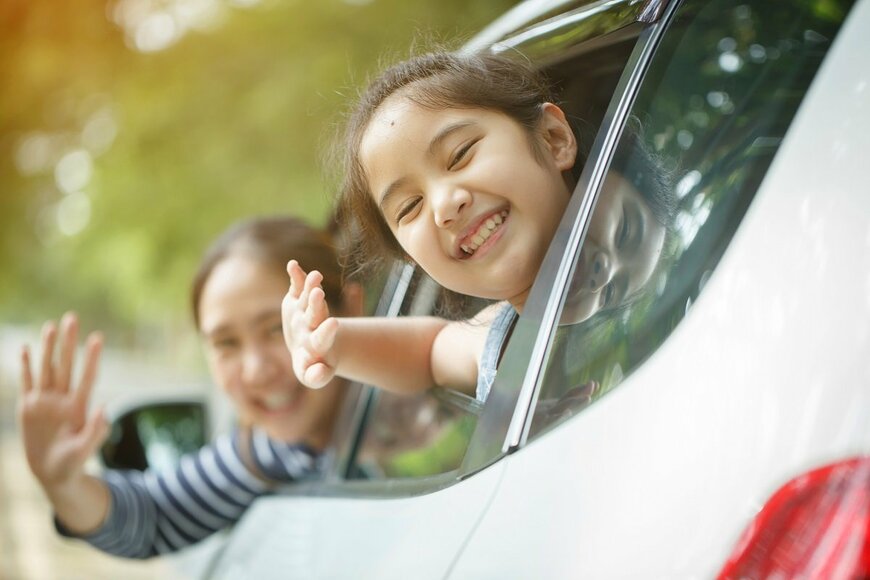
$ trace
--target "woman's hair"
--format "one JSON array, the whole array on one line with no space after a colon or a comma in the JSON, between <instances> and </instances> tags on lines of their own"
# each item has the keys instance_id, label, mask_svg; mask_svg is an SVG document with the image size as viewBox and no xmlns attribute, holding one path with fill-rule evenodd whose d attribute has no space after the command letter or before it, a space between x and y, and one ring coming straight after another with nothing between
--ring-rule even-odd
<instances>
[{"instance_id":1,"label":"woman's hair","mask_svg":"<svg viewBox=\"0 0 870 580\"><path fill-rule=\"evenodd\" d=\"M486 53L435 52L414 57L392 66L375 79L361 95L347 123L343 141L343 179L338 198L339 218L348 231L356 233L354 243L350 245L350 264L354 271L366 270L373 266L382 265L384 257L406 258L405 254L395 238L373 198L360 156L362 138L372 118L385 100L397 93L422 107L433 110L452 108L479 108L500 112L517 121L531 133L536 127L542 115L541 104L554 100L547 81L527 63L515 58Z\"/></svg>"},{"instance_id":2,"label":"woman's hair","mask_svg":"<svg viewBox=\"0 0 870 580\"><path fill-rule=\"evenodd\" d=\"M225 259L232 257L242 257L275 268L276 273L286 273L286 264L292 259L296 259L305 271L318 270L323 274L322 286L328 303L334 308L341 306L343 278L332 234L325 231L314 228L298 218L286 216L272 217L259 217L236 223L219 236L206 250L194 277L191 289L191 302L194 321L199 328L199 305L203 289L214 268Z\"/></svg>"}]
</instances>

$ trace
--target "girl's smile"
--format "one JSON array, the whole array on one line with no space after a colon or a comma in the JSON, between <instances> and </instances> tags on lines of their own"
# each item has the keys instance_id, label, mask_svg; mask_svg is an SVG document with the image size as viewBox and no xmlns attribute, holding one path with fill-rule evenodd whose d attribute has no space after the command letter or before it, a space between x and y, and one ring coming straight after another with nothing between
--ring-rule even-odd
<instances>
[{"instance_id":1,"label":"girl's smile","mask_svg":"<svg viewBox=\"0 0 870 580\"><path fill-rule=\"evenodd\" d=\"M502 113L481 109L429 109L416 104L402 91L383 101L362 136L360 159L368 179L369 189L394 235L406 253L440 284L454 291L478 297L511 301L518 310L522 307L570 196L563 173L572 167L577 150L574 136L560 109L553 104L544 104L537 128L532 132Z\"/></svg>"},{"instance_id":2,"label":"girl's smile","mask_svg":"<svg viewBox=\"0 0 870 580\"><path fill-rule=\"evenodd\" d=\"M503 227L509 215L509 210L504 210L496 211L484 216L473 227L468 228L469 232L460 237L459 246L462 253L461 257L468 259L474 256L482 256L502 235Z\"/></svg>"}]
</instances>

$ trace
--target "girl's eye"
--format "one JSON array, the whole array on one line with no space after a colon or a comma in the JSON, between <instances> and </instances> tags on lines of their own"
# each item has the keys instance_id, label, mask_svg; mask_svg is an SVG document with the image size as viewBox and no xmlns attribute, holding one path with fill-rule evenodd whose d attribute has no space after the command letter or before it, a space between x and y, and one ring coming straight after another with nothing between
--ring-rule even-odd
<instances>
[{"instance_id":1,"label":"girl's eye","mask_svg":"<svg viewBox=\"0 0 870 580\"><path fill-rule=\"evenodd\" d=\"M416 208L420 201L419 197L407 201L406 203L401 206L396 216L396 223L398 224Z\"/></svg>"},{"instance_id":2,"label":"girl's eye","mask_svg":"<svg viewBox=\"0 0 870 580\"><path fill-rule=\"evenodd\" d=\"M623 209L622 216L620 222L619 229L617 235L616 247L620 249L624 247L629 237L630 232L627 214L624 208Z\"/></svg>"},{"instance_id":3,"label":"girl's eye","mask_svg":"<svg viewBox=\"0 0 870 580\"><path fill-rule=\"evenodd\" d=\"M459 164L465 157L470 150L478 141L478 138L470 141L461 147L450 161L447 167L448 170L451 170Z\"/></svg>"}]
</instances>

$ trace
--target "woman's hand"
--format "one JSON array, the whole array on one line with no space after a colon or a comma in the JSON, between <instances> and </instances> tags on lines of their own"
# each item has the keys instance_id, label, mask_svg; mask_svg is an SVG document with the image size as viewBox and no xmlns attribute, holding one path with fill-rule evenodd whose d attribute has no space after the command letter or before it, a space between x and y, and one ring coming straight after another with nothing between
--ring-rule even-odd
<instances>
[{"instance_id":1,"label":"woman's hand","mask_svg":"<svg viewBox=\"0 0 870 580\"><path fill-rule=\"evenodd\" d=\"M74 486L84 478L84 463L99 447L108 433L108 426L100 409L88 417L87 406L96 375L103 338L96 332L88 337L85 349L84 368L77 385L73 389L73 370L78 330L78 320L74 314L68 313L62 319L59 330L52 321L44 325L42 335L42 358L36 376L31 368L30 352L26 345L22 350L22 381L18 410L19 421L27 460L30 468L50 497L67 487ZM59 360L54 363L54 350L60 333Z\"/></svg>"},{"instance_id":2,"label":"woman's hand","mask_svg":"<svg viewBox=\"0 0 870 580\"><path fill-rule=\"evenodd\" d=\"M322 276L317 270L307 274L294 259L288 263L287 269L290 279L290 288L282 303L282 319L285 342L291 354L294 372L300 382L310 388L321 388L330 382L335 375L336 357L333 347L338 327L338 320L330 317L323 290L321 286Z\"/></svg>"}]
</instances>

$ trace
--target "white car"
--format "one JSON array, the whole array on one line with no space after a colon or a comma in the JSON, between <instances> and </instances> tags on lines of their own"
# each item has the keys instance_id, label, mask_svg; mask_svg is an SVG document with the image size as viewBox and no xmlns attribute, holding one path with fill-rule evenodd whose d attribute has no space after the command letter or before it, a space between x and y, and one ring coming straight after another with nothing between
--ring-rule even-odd
<instances>
[{"instance_id":1,"label":"white car","mask_svg":"<svg viewBox=\"0 0 870 580\"><path fill-rule=\"evenodd\" d=\"M520 51L552 78L588 152L578 184L528 302L510 338L491 394L485 404L437 388L419 399L401 400L365 387L349 401L326 478L258 501L231 532L203 575L212 578L400 579L665 578L859 578L870 573L870 169L870 0L660 0L530 1L519 5L470 42L469 50ZM606 211L616 216L612 243L628 257L645 251L650 228L664 228L648 282L630 296L615 276L591 319L575 324L578 299L596 272L589 235ZM427 310L433 287L407 268L397 270L381 311L392 314ZM605 185L615 174L664 198L657 210L651 198L626 202L613 213Z\"/></svg>"}]
</instances>

